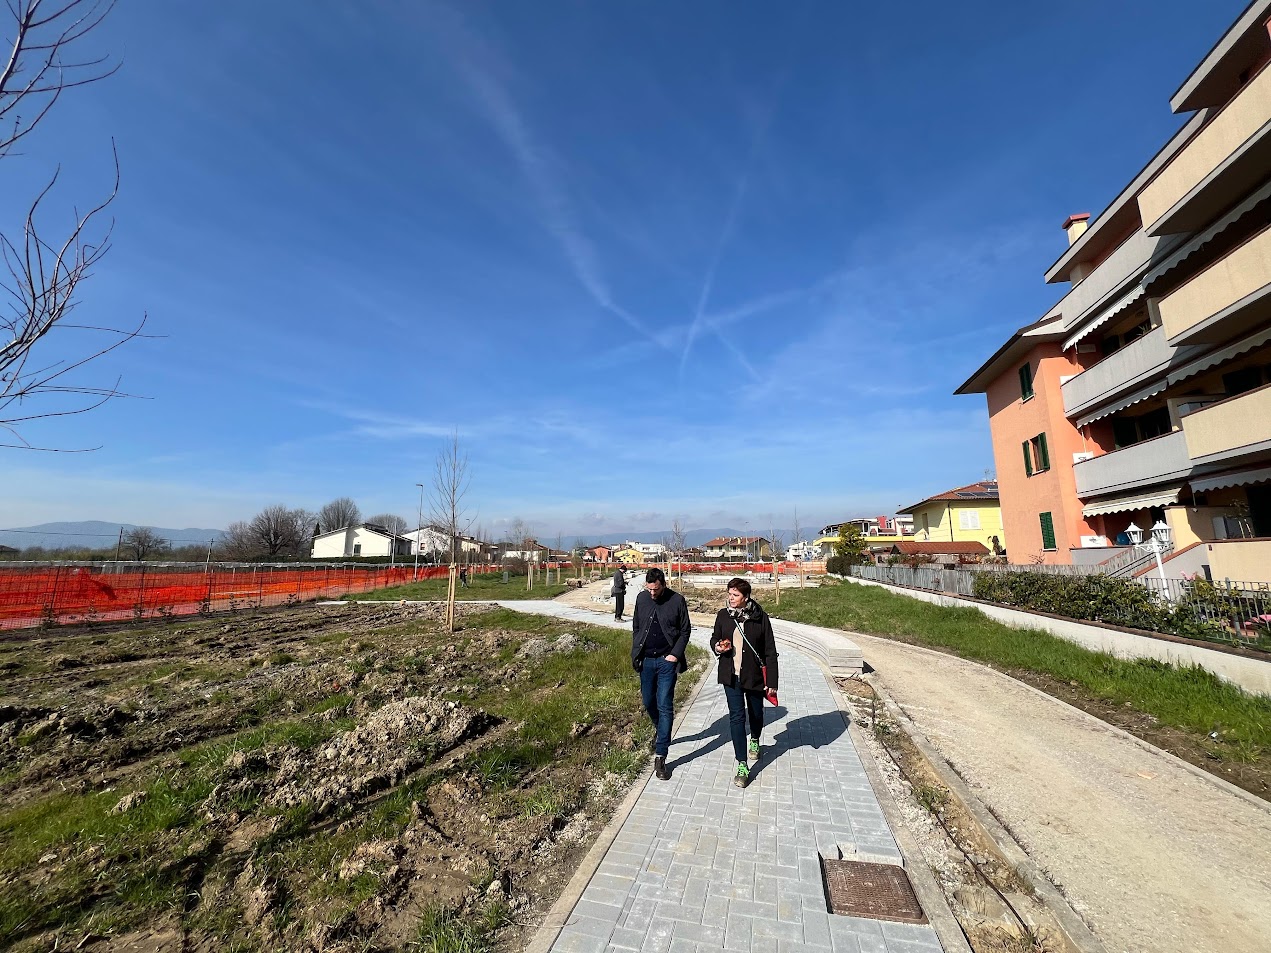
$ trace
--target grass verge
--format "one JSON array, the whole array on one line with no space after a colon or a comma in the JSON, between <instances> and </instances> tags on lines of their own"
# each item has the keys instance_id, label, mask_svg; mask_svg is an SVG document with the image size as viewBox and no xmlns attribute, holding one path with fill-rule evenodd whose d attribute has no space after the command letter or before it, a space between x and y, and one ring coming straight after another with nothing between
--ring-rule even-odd
<instances>
[{"instance_id":1,"label":"grass verge","mask_svg":"<svg viewBox=\"0 0 1271 953\"><path fill-rule=\"evenodd\" d=\"M1162 723L1212 740L1221 757L1249 762L1262 760L1271 746L1271 698L1252 695L1198 667L1180 667L1150 659L1128 660L1086 649L1041 631L1015 629L993 621L975 609L936 606L876 587L848 584L782 593L782 605L772 613L780 618L889 638L943 650L1006 670L1037 673L1067 684L1075 684L1094 697L1116 705L1130 705Z\"/></svg>"}]
</instances>

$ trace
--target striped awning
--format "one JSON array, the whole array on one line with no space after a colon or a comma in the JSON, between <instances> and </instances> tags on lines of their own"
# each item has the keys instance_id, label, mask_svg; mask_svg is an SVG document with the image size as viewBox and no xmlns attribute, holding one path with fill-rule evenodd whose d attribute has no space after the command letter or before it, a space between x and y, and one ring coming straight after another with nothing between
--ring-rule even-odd
<instances>
[{"instance_id":1,"label":"striped awning","mask_svg":"<svg viewBox=\"0 0 1271 953\"><path fill-rule=\"evenodd\" d=\"M1178 383L1271 341L1271 328L1239 342L1212 352L1170 373L1167 380L1169 384Z\"/></svg>"},{"instance_id":2,"label":"striped awning","mask_svg":"<svg viewBox=\"0 0 1271 953\"><path fill-rule=\"evenodd\" d=\"M1089 517L1120 512L1126 512L1165 506L1178 502L1182 487L1180 486L1165 490L1160 490L1150 494L1130 495L1093 503L1083 507L1083 516Z\"/></svg>"},{"instance_id":3,"label":"striped awning","mask_svg":"<svg viewBox=\"0 0 1271 953\"><path fill-rule=\"evenodd\" d=\"M1092 422L1120 411L1149 398L1165 390L1170 383L1166 378L1139 390L1131 393L1091 414L1078 418L1076 422L1076 427L1083 427Z\"/></svg>"},{"instance_id":4,"label":"striped awning","mask_svg":"<svg viewBox=\"0 0 1271 953\"><path fill-rule=\"evenodd\" d=\"M1137 284L1132 290L1106 309L1095 319L1069 338L1063 344L1063 350L1067 350L1085 337L1131 305L1145 294L1145 289L1141 284Z\"/></svg>"},{"instance_id":5,"label":"striped awning","mask_svg":"<svg viewBox=\"0 0 1271 953\"><path fill-rule=\"evenodd\" d=\"M1142 285L1147 286L1181 263L1236 222L1261 202L1271 197L1271 183L1267 183L1221 217L1211 226L1195 236L1176 250L1143 277Z\"/></svg>"},{"instance_id":6,"label":"striped awning","mask_svg":"<svg viewBox=\"0 0 1271 953\"><path fill-rule=\"evenodd\" d=\"M1271 467L1245 470L1191 481L1192 492L1199 493L1229 487L1242 486L1271 480Z\"/></svg>"}]
</instances>

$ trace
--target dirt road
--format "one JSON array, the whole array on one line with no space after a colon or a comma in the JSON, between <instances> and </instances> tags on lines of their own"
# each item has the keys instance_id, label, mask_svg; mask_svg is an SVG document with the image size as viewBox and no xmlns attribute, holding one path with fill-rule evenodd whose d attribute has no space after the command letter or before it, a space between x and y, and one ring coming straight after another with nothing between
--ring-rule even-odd
<instances>
[{"instance_id":1,"label":"dirt road","mask_svg":"<svg viewBox=\"0 0 1271 953\"><path fill-rule=\"evenodd\" d=\"M1262 953L1271 948L1271 806L1240 795L1099 720L986 667L918 647L852 633L890 695L1063 892L1111 953L1165 952Z\"/></svg>"}]
</instances>

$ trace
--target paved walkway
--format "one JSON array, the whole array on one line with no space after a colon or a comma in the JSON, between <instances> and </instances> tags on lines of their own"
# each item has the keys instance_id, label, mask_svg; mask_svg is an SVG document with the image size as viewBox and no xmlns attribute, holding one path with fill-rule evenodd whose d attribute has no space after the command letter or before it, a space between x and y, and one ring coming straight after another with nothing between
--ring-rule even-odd
<instances>
[{"instance_id":1,"label":"paved walkway","mask_svg":"<svg viewBox=\"0 0 1271 953\"><path fill-rule=\"evenodd\" d=\"M767 706L762 758L753 766L750 786L743 791L732 784L734 766L723 689L711 679L684 716L667 758L671 781L650 779L551 949L563 953L608 950L675 951L731 950L776 953L831 950L837 953L939 953L942 948L932 927L827 914L819 856L901 861L899 851L823 671L811 658L788 646L781 649L781 707ZM507 608L598 624L629 627L589 611L552 602L503 602ZM695 627L693 641L705 648L709 631Z\"/></svg>"}]
</instances>

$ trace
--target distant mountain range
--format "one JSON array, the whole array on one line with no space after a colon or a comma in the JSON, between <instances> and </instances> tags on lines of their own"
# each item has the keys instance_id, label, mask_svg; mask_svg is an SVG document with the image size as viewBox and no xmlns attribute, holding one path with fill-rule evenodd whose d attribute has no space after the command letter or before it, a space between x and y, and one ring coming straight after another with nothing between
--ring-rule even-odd
<instances>
[{"instance_id":1,"label":"distant mountain range","mask_svg":"<svg viewBox=\"0 0 1271 953\"><path fill-rule=\"evenodd\" d=\"M117 542L121 528L125 533L138 527L134 524L95 521L55 522L0 530L0 544L20 549L36 546L52 549L75 547L102 549L110 548ZM148 527L176 547L206 543L210 540L220 540L225 534L225 530L196 528L172 529L174 528Z\"/></svg>"},{"instance_id":2,"label":"distant mountain range","mask_svg":"<svg viewBox=\"0 0 1271 953\"><path fill-rule=\"evenodd\" d=\"M137 525L90 520L77 522L55 522L0 530L0 545L23 549L37 545L46 549L81 548L109 549L118 539L121 528L126 533ZM640 532L625 531L563 537L562 543L567 547L580 545L617 544L627 541L655 543L671 536L669 530ZM174 546L204 544L211 540L219 541L225 534L225 530L201 528L168 528L155 526L150 528ZM688 547L699 547L712 538L754 535L768 537L768 529L738 529L725 527L685 531L685 540ZM793 542L793 531L789 529L776 529L786 546ZM804 527L801 533L805 540L815 538L819 527ZM555 539L544 536L538 541L552 546Z\"/></svg>"}]
</instances>

